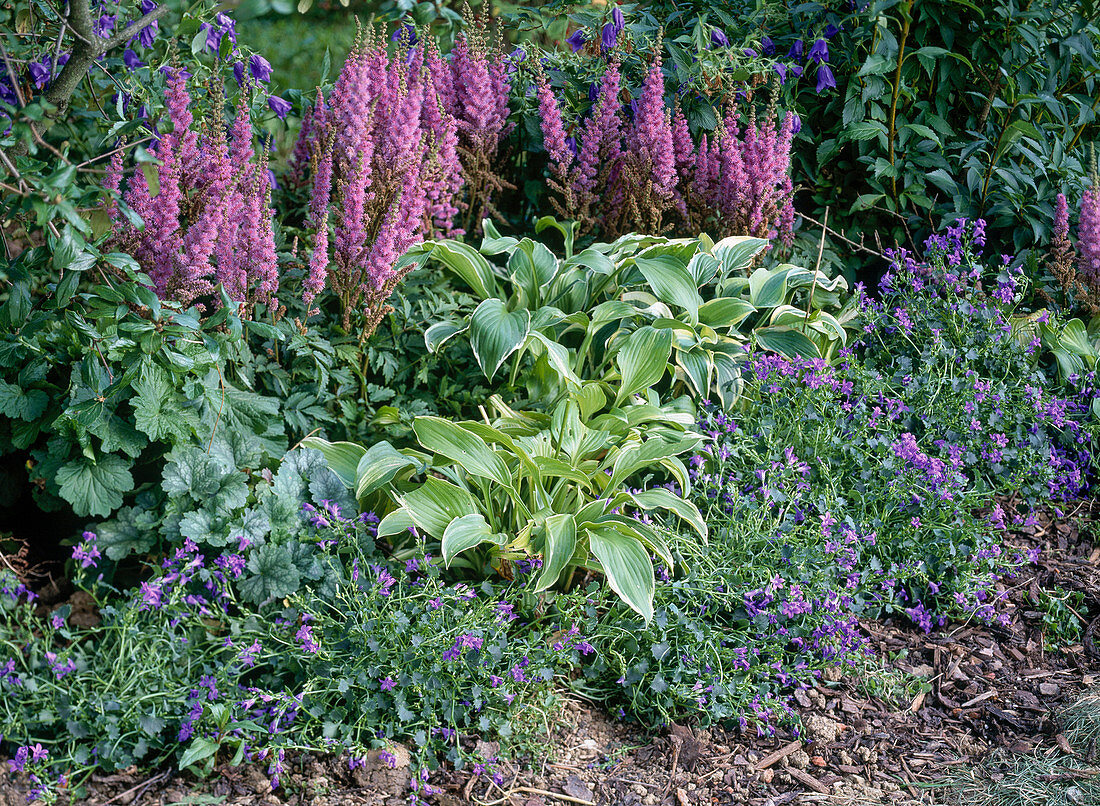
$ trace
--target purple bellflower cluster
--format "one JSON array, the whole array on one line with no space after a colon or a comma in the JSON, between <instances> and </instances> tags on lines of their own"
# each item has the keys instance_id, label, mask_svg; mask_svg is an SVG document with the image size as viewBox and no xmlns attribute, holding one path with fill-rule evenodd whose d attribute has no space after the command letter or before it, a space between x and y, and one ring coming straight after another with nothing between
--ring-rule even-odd
<instances>
[{"instance_id":1,"label":"purple bellflower cluster","mask_svg":"<svg viewBox=\"0 0 1100 806\"><path fill-rule=\"evenodd\" d=\"M118 244L136 257L160 297L190 304L209 296L220 283L232 299L248 304L271 301L279 285L265 149L254 150L252 124L246 98L241 99L228 137L222 120L203 120L200 132L193 128L192 102L184 72L176 69L169 74L166 102L171 131L161 136L152 150L159 162L155 171L156 189L143 169L135 170L121 196L145 224L140 230L126 223L113 203L109 206ZM120 191L123 175L121 149L114 156L104 186L115 195ZM220 84L211 83L212 93L220 99Z\"/></svg>"}]
</instances>

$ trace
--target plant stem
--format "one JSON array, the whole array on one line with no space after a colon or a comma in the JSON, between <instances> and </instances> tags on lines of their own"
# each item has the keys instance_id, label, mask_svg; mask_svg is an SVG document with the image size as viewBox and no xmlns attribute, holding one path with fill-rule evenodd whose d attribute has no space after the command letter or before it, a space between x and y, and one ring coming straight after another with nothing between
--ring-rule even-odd
<instances>
[{"instance_id":1,"label":"plant stem","mask_svg":"<svg viewBox=\"0 0 1100 806\"><path fill-rule=\"evenodd\" d=\"M912 20L912 11L914 0L907 0L903 13L903 24L899 41L898 59L892 89L888 131L889 151L889 162L892 168L895 164L896 112L900 91L901 74L905 56L905 48ZM896 176L891 177L892 194L896 204L897 201L897 185Z\"/></svg>"}]
</instances>

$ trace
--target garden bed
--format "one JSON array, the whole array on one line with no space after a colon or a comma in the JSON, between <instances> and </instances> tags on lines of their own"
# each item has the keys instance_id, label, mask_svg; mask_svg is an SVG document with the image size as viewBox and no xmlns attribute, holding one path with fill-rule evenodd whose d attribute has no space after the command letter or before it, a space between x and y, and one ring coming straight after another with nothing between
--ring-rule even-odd
<instances>
[{"instance_id":1,"label":"garden bed","mask_svg":"<svg viewBox=\"0 0 1100 806\"><path fill-rule=\"evenodd\" d=\"M1073 747L1062 730L1061 715L1083 693L1100 683L1100 546L1092 541L1100 504L1092 500L1040 513L1033 525L1014 530L1007 542L1019 550L1039 549L1039 562L1008 582L1007 625L953 624L926 634L910 623L867 621L859 624L875 653L862 671L833 668L812 689L796 693L803 732L759 737L736 731L675 724L653 736L566 692L542 757L499 762L499 786L486 775L442 768L431 776L437 804L521 804L525 806L559 803L638 804L745 804L753 806L823 802L912 804L949 801L953 786L981 786L1004 775L995 762L1019 756L1076 756L1086 763L1096 759L1096 747ZM278 792L260 766L220 766L204 781L168 768L152 775L137 771L93 776L82 804L133 806L179 804L374 804L392 806L405 803L410 771L408 754L398 754L393 769L375 755L350 771L346 759L304 754L291 763ZM1043 612L1035 609L1042 590L1083 592L1085 622L1080 641L1051 648ZM26 780L0 783L0 806L21 806L26 803ZM1048 781L1052 791L1092 780L1087 770L1070 769ZM495 757L498 747L471 737L480 757Z\"/></svg>"}]
</instances>

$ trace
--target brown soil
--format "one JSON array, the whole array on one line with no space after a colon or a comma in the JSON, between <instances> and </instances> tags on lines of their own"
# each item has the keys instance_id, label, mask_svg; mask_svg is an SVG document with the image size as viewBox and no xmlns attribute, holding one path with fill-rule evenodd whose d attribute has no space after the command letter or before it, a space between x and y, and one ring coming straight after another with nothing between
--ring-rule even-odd
<instances>
[{"instance_id":1,"label":"brown soil","mask_svg":"<svg viewBox=\"0 0 1100 806\"><path fill-rule=\"evenodd\" d=\"M909 625L877 622L862 624L889 673L865 679L833 669L814 689L797 697L805 732L800 739L787 734L764 739L718 729L676 725L650 737L582 701L566 698L546 756L521 763L501 762L502 784L465 772L441 771L430 782L441 790L431 801L447 806L561 806L594 804L684 806L691 804L893 804L904 806L947 801L942 784L953 772L969 769L998 751L1018 754L1075 752L1059 732L1057 714L1083 691L1100 682L1100 551L1080 529L1100 512L1100 505L1081 506L1061 517L1041 517L1039 525L1012 536L1019 548L1042 547L1039 565L1010 583L1011 623L1006 628L964 623L927 635ZM352 772L337 758L309 756L298 758L275 793L261 767L221 768L204 782L168 769L151 777L132 771L92 778L86 803L99 805L268 804L396 806L407 802L409 765L401 753L393 770L374 758ZM1091 620L1080 643L1052 650L1042 635L1042 615L1033 604L1040 588L1082 591ZM24 806L25 781L0 781L0 806ZM482 755L491 755L496 748L483 743Z\"/></svg>"}]
</instances>

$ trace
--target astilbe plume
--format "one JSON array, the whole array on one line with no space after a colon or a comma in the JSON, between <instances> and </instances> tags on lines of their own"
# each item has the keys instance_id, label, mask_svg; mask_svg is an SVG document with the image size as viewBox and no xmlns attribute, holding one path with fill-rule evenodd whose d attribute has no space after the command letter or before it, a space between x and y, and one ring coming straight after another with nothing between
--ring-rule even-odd
<instances>
[{"instance_id":1,"label":"astilbe plume","mask_svg":"<svg viewBox=\"0 0 1100 806\"><path fill-rule=\"evenodd\" d=\"M1067 294L1077 295L1080 289L1076 274L1076 253L1069 239L1069 214L1067 198L1060 192L1056 197L1054 222L1051 242L1046 261L1047 268L1056 279Z\"/></svg>"},{"instance_id":2,"label":"astilbe plume","mask_svg":"<svg viewBox=\"0 0 1100 806\"><path fill-rule=\"evenodd\" d=\"M1100 184L1094 172L1092 185L1084 192L1081 202L1078 225L1078 243L1077 280L1084 295L1088 296L1094 303L1100 298Z\"/></svg>"},{"instance_id":3,"label":"astilbe plume","mask_svg":"<svg viewBox=\"0 0 1100 806\"><path fill-rule=\"evenodd\" d=\"M509 102L511 88L510 67L503 53L498 33L491 35L487 17L476 17L467 9L465 15L468 21L467 29L457 35L449 60L442 59L432 44L428 46L424 61L443 108L457 123L457 141L455 149L465 180L465 188L456 202L463 214L464 230L476 230L486 215L501 217L493 201L505 189L515 189L498 172L501 144L511 129Z\"/></svg>"},{"instance_id":4,"label":"astilbe plume","mask_svg":"<svg viewBox=\"0 0 1100 806\"><path fill-rule=\"evenodd\" d=\"M112 209L116 243L131 252L151 279L159 296L190 305L211 294L216 283L222 284L229 296L248 307L257 302L271 302L278 282L266 160L254 161L252 126L247 103L243 98L238 108L229 142L220 112L224 101L219 80L211 80L212 118L202 121L200 132L193 129L192 101L186 86L186 75L178 70L169 74L166 105L171 128L151 149L159 161L156 171L158 191L152 194L144 170L134 170L122 195L127 204L144 221L140 230L121 221L117 211ZM116 191L121 185L121 162L108 171L106 187Z\"/></svg>"},{"instance_id":5,"label":"astilbe plume","mask_svg":"<svg viewBox=\"0 0 1100 806\"><path fill-rule=\"evenodd\" d=\"M387 311L386 301L406 271L397 267L398 258L414 243L433 233L454 234L455 196L462 191L463 173L458 161L459 122L447 110L430 67L434 57L403 35L392 59L387 53L384 41L372 32L360 36L344 65L326 105L320 97L315 104L307 143L297 150L303 161L308 153L312 182L307 224L316 233L303 295L309 307L327 285L339 298L345 327L350 329L353 312L364 311L363 335L370 334Z\"/></svg>"},{"instance_id":6,"label":"astilbe plume","mask_svg":"<svg viewBox=\"0 0 1100 806\"><path fill-rule=\"evenodd\" d=\"M682 110L670 110L664 101L664 84L659 57L650 66L631 124L624 121L620 67L614 58L606 68L591 114L573 125L578 145L575 154L567 147L569 130L545 75L536 74L536 89L544 141L550 164L550 186L558 196L550 200L559 215L579 221L584 230L600 229L602 236L612 238L631 230L659 232L672 225L664 219L669 210L678 213L677 229L693 233L705 231L718 237L739 234L792 241L794 219L793 186L789 173L794 117L786 114L781 121L769 110L760 123L752 113L742 126L738 109L731 106L719 130L710 138L705 133L695 145Z\"/></svg>"}]
</instances>

